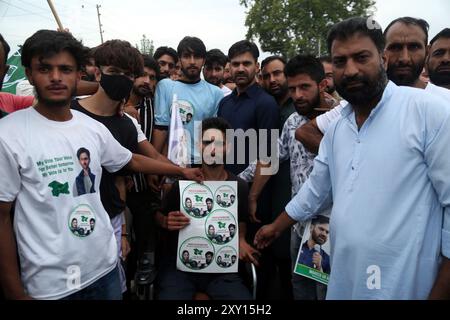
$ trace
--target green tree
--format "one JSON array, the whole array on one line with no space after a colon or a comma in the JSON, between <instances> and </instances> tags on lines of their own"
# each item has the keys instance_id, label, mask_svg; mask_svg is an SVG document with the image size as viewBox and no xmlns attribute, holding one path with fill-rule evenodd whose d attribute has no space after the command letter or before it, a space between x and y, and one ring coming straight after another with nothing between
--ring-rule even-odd
<instances>
[{"instance_id":1,"label":"green tree","mask_svg":"<svg viewBox=\"0 0 450 320\"><path fill-rule=\"evenodd\" d=\"M246 39L257 39L264 51L291 57L299 53L325 54L327 52L326 43L327 33L331 26L340 21L353 16L369 16L373 14L375 1L371 0L257 0L240 0L240 4L248 9L245 25L248 27Z\"/></svg>"},{"instance_id":2,"label":"green tree","mask_svg":"<svg viewBox=\"0 0 450 320\"><path fill-rule=\"evenodd\" d=\"M137 44L136 46L140 51L143 54L149 54L147 55L153 56L154 51L154 47L153 40L148 39L144 33L141 40L140 48Z\"/></svg>"}]
</instances>

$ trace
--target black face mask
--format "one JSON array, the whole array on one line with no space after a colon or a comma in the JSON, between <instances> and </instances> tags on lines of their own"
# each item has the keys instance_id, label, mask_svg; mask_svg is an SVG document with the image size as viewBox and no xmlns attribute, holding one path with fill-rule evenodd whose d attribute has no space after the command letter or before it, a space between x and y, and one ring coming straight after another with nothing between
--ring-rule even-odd
<instances>
[{"instance_id":1,"label":"black face mask","mask_svg":"<svg viewBox=\"0 0 450 320\"><path fill-rule=\"evenodd\" d=\"M104 73L101 73L100 85L108 96L111 99L115 101L121 101L129 96L134 83L133 81L124 75L108 75Z\"/></svg>"}]
</instances>

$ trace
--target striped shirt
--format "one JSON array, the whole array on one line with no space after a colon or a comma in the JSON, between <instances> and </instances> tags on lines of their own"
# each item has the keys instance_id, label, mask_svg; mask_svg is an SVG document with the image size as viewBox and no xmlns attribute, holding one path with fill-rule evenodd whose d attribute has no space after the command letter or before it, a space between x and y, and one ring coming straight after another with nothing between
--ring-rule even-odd
<instances>
[{"instance_id":1,"label":"striped shirt","mask_svg":"<svg viewBox=\"0 0 450 320\"><path fill-rule=\"evenodd\" d=\"M151 140L154 126L154 111L152 101L150 98L145 97L136 107L139 113L139 120L141 128L150 143ZM148 186L146 180L145 175L140 173L132 175L134 185L131 192L141 192L147 190Z\"/></svg>"}]
</instances>

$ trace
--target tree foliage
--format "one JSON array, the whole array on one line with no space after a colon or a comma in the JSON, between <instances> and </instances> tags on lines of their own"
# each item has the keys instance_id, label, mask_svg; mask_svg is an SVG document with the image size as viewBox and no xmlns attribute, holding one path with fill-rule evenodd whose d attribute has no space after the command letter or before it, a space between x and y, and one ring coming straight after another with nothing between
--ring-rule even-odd
<instances>
[{"instance_id":1,"label":"tree foliage","mask_svg":"<svg viewBox=\"0 0 450 320\"><path fill-rule=\"evenodd\" d=\"M302 52L306 52L323 55L326 51L326 38L328 31L332 25L347 18L355 16L368 16L373 14L375 0L369 0L249 0L240 0L240 4L248 9L245 25L248 27L247 39L257 39L264 51L291 57Z\"/></svg>"},{"instance_id":2,"label":"tree foliage","mask_svg":"<svg viewBox=\"0 0 450 320\"><path fill-rule=\"evenodd\" d=\"M143 54L147 54L151 56L153 56L154 51L154 47L153 40L148 39L144 33L140 42L140 46L139 47L136 43L136 48Z\"/></svg>"}]
</instances>

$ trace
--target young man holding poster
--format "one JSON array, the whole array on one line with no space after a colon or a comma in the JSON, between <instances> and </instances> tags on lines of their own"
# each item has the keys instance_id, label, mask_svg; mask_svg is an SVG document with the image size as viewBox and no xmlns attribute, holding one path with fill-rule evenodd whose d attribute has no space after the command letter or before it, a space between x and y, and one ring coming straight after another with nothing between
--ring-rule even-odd
<instances>
[{"instance_id":1,"label":"young man holding poster","mask_svg":"<svg viewBox=\"0 0 450 320\"><path fill-rule=\"evenodd\" d=\"M179 183L176 183L163 202L162 209L156 215L157 223L168 232L162 235L167 237L163 243L161 267L158 276L158 298L162 300L191 300L197 291L205 292L210 298L224 300L251 299L250 293L243 283L238 273L195 273L183 272L176 269L178 231L184 228L190 224L190 219L180 212L180 194ZM226 131L230 126L226 121L220 118L210 118L202 121L202 151L203 163L201 169L204 175L205 181L238 181L238 210L239 232L239 256L241 260L257 264L255 257L259 252L249 245L245 239L246 230L248 187L244 181L224 169L223 160L229 147L225 139Z\"/></svg>"}]
</instances>

